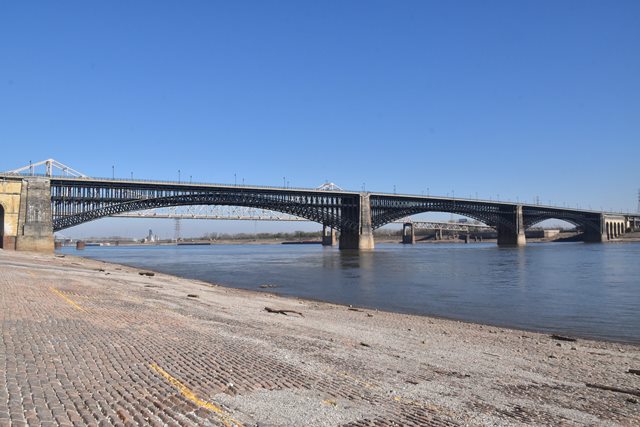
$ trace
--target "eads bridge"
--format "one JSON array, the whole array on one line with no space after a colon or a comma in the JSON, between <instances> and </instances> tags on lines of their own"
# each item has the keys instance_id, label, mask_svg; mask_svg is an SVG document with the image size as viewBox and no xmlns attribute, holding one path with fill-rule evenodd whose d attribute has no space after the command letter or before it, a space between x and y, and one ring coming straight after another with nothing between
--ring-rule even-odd
<instances>
[{"instance_id":1,"label":"eads bridge","mask_svg":"<svg viewBox=\"0 0 640 427\"><path fill-rule=\"evenodd\" d=\"M339 231L339 249L374 249L373 230L398 219L425 212L446 212L470 217L496 229L500 246L520 246L525 244L524 230L546 219L560 219L574 224L581 229L586 242L604 242L615 238L628 231L640 229L640 214L611 213L556 207L458 198L345 191L334 189L304 189L134 180L90 178L51 159L0 175L0 242L3 249L53 251L53 232L98 219L126 212L165 207L195 205L220 205L250 207L275 211L300 217L323 224L324 236L329 229ZM42 164L47 168L44 175L35 175L34 168ZM54 168L60 169L64 175L56 176L53 172Z\"/></svg>"}]
</instances>

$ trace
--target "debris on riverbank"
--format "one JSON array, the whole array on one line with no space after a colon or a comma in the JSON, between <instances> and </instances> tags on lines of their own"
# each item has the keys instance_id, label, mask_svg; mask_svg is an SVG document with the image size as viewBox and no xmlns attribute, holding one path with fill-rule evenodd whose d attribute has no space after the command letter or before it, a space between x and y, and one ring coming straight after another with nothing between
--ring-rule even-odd
<instances>
[{"instance_id":1,"label":"debris on riverbank","mask_svg":"<svg viewBox=\"0 0 640 427\"><path fill-rule=\"evenodd\" d=\"M0 424L90 424L124 422L142 424L316 426L421 425L559 425L640 425L638 402L640 346L536 333L434 318L377 311L373 318L352 307L285 297L262 292L232 289L163 274L141 275L137 269L69 256L62 258L46 255L0 251L0 317L5 334L0 342L0 352L7 368L0 378L0 392L11 405L0 404ZM95 274L100 268L112 274Z\"/></svg>"}]
</instances>

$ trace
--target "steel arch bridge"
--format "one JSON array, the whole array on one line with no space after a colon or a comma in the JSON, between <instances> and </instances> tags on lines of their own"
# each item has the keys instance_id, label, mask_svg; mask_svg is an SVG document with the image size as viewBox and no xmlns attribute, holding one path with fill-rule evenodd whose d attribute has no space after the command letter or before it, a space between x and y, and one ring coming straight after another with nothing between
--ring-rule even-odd
<instances>
[{"instance_id":1,"label":"steel arch bridge","mask_svg":"<svg viewBox=\"0 0 640 427\"><path fill-rule=\"evenodd\" d=\"M588 233L602 233L601 212L532 205L469 199L356 192L340 190L323 190L201 184L143 181L96 179L80 177L50 177L50 184L53 231L57 231L100 218L135 211L165 207L195 205L225 205L257 208L279 212L307 219L339 231L343 234L364 234L399 219L426 212L446 212L470 217L496 229L502 235L514 235L546 219L561 219L576 225Z\"/></svg>"},{"instance_id":2,"label":"steel arch bridge","mask_svg":"<svg viewBox=\"0 0 640 427\"><path fill-rule=\"evenodd\" d=\"M89 178L63 165L64 176L54 176L51 172L58 164L51 159L45 162L48 173L44 176L34 176L32 166L27 169L32 175L24 175L22 169L0 175L0 183L13 182L14 193L7 196L0 187L0 212L6 217L17 218L12 220L18 226L13 230L16 249L20 239L27 242L51 239L54 232L100 218L135 211L166 207L196 205L214 205L248 207L279 212L317 222L340 232L340 248L359 249L373 248L373 230L399 219L426 212L443 212L463 215L477 220L497 230L499 245L520 245L525 243L524 230L546 219L561 219L577 225L584 231L585 240L602 241L617 237L629 229L640 227L640 214L611 213L537 205L446 197L403 195L383 193L345 191L334 185L326 185L317 189L207 184L134 180ZM5 196L14 198L9 206L20 206L17 212L8 212L2 201Z\"/></svg>"},{"instance_id":3,"label":"steel arch bridge","mask_svg":"<svg viewBox=\"0 0 640 427\"><path fill-rule=\"evenodd\" d=\"M100 218L128 212L165 207L195 205L220 205L250 207L289 214L323 224L340 231L356 230L360 224L349 215L349 210L359 209L360 193L356 192L301 189L288 189L264 187L199 185L173 183L62 178L51 178L51 197L54 232ZM515 204L502 202L437 197L393 195L377 193L368 193L370 202L371 226L375 229L399 219L426 212L444 212L467 216L495 228L501 225L510 228L514 226L508 217L513 211ZM535 205L522 205L525 229L547 219L561 219L582 227L596 227L598 212L567 209Z\"/></svg>"},{"instance_id":4,"label":"steel arch bridge","mask_svg":"<svg viewBox=\"0 0 640 427\"><path fill-rule=\"evenodd\" d=\"M57 231L99 218L133 211L165 207L195 205L221 205L250 207L280 212L314 221L344 232L357 230L359 224L348 216L349 211L358 207L359 197L358 193L340 192L317 190L291 190L263 187L217 186L170 183L146 183L123 181L93 181L64 179L51 179L51 194L53 229Z\"/></svg>"}]
</instances>

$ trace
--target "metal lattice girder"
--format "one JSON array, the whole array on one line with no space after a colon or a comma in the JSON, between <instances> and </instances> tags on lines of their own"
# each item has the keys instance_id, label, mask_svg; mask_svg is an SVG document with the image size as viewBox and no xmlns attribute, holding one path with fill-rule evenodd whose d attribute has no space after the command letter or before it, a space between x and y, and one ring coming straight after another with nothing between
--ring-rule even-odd
<instances>
[{"instance_id":1,"label":"metal lattice girder","mask_svg":"<svg viewBox=\"0 0 640 427\"><path fill-rule=\"evenodd\" d=\"M402 223L408 222L412 224L415 229L437 230L454 231L464 232L475 231L496 231L493 227L483 224L458 223L452 222L428 221L402 221Z\"/></svg>"},{"instance_id":2,"label":"metal lattice girder","mask_svg":"<svg viewBox=\"0 0 640 427\"><path fill-rule=\"evenodd\" d=\"M523 206L523 221L525 229L531 227L540 222L550 219L557 219L566 221L584 229L590 229L598 231L600 228L600 213L587 211L573 210L540 206Z\"/></svg>"},{"instance_id":3,"label":"metal lattice girder","mask_svg":"<svg viewBox=\"0 0 640 427\"><path fill-rule=\"evenodd\" d=\"M514 205L471 200L429 197L416 197L381 195L377 196L371 195L371 202L372 224L374 228L378 228L397 219L425 212L445 212L457 214L472 218L492 227L496 227L502 223L507 227L512 226L510 222L504 217L512 211Z\"/></svg>"},{"instance_id":4,"label":"metal lattice girder","mask_svg":"<svg viewBox=\"0 0 640 427\"><path fill-rule=\"evenodd\" d=\"M252 207L228 206L205 205L203 206L183 206L130 212L114 215L114 217L139 218L177 219L218 220L240 220L263 221L290 221L294 222L309 221L308 219L282 213Z\"/></svg>"},{"instance_id":5,"label":"metal lattice girder","mask_svg":"<svg viewBox=\"0 0 640 427\"><path fill-rule=\"evenodd\" d=\"M53 223L55 231L63 229L99 218L126 212L173 206L202 205L219 205L251 207L284 213L324 224L339 230L358 230L359 223L343 215L345 209L359 206L359 193L306 190L291 190L255 187L217 186L99 180L58 179L51 180Z\"/></svg>"},{"instance_id":6,"label":"metal lattice girder","mask_svg":"<svg viewBox=\"0 0 640 427\"><path fill-rule=\"evenodd\" d=\"M319 189L301 189L159 182L77 178L51 177L51 197L54 231L60 230L102 217L149 209L196 205L219 206L235 206L276 212L320 223L340 231L360 232L361 193L341 190ZM599 230L602 212L577 210L548 206L518 204L481 200L368 193L364 193L370 201L371 224L374 229L408 216L428 212L443 212L461 215L475 219L493 228L500 227L514 229L521 224L525 229L545 219L562 219L587 229ZM518 223L513 219L519 216L520 211L522 216Z\"/></svg>"}]
</instances>

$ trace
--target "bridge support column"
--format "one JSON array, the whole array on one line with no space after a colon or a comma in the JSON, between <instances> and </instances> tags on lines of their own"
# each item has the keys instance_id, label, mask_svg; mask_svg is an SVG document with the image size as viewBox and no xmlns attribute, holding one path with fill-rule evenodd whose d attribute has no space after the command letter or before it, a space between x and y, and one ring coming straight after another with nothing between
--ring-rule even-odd
<instances>
[{"instance_id":1,"label":"bridge support column","mask_svg":"<svg viewBox=\"0 0 640 427\"><path fill-rule=\"evenodd\" d=\"M402 243L405 244L415 244L415 232L414 227L412 223L404 223L403 225L402 236Z\"/></svg>"},{"instance_id":2,"label":"bridge support column","mask_svg":"<svg viewBox=\"0 0 640 427\"><path fill-rule=\"evenodd\" d=\"M16 244L16 239L18 232L18 221L20 210L20 201L22 189L22 178L4 178L0 180L0 248L6 250L15 250Z\"/></svg>"},{"instance_id":3,"label":"bridge support column","mask_svg":"<svg viewBox=\"0 0 640 427\"><path fill-rule=\"evenodd\" d=\"M498 241L498 246L522 246L526 245L526 239L524 231L523 214L522 205L518 205L514 207L510 206L504 207L503 219L507 221L499 223L497 227Z\"/></svg>"},{"instance_id":4,"label":"bridge support column","mask_svg":"<svg viewBox=\"0 0 640 427\"><path fill-rule=\"evenodd\" d=\"M18 225L15 250L26 251L53 252L54 245L52 221L51 198L50 182L47 178L33 177L23 178L22 183L18 221Z\"/></svg>"},{"instance_id":5,"label":"bridge support column","mask_svg":"<svg viewBox=\"0 0 640 427\"><path fill-rule=\"evenodd\" d=\"M342 212L343 218L347 219L352 223L358 224L357 228L350 230L342 230L339 239L339 249L350 249L365 250L374 249L373 227L372 226L369 194L365 193L361 193L358 200L351 206L344 207Z\"/></svg>"},{"instance_id":6,"label":"bridge support column","mask_svg":"<svg viewBox=\"0 0 640 427\"><path fill-rule=\"evenodd\" d=\"M325 225L323 225L322 234L322 245L325 246L335 246L337 241L336 234L335 230L332 228Z\"/></svg>"},{"instance_id":7,"label":"bridge support column","mask_svg":"<svg viewBox=\"0 0 640 427\"><path fill-rule=\"evenodd\" d=\"M585 227L582 239L586 242L593 243L600 243L605 242L610 239L607 230L607 223L604 217L601 213L594 222L594 227Z\"/></svg>"}]
</instances>

